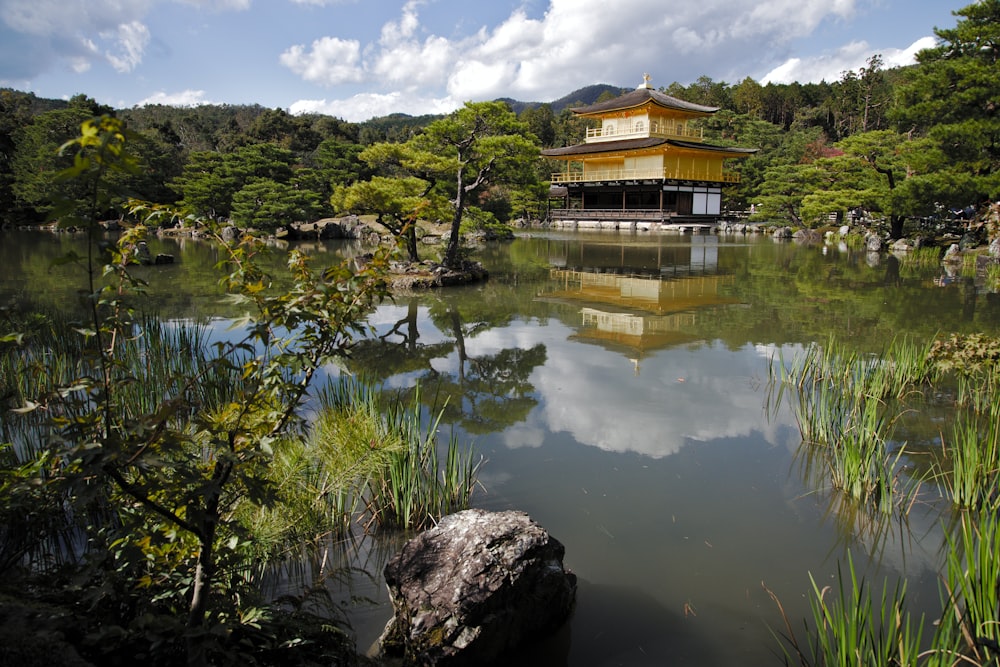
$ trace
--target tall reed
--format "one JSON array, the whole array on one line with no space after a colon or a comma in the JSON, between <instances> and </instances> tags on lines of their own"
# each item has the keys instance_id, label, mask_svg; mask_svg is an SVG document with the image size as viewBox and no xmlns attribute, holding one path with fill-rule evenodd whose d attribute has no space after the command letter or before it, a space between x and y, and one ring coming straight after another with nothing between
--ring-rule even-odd
<instances>
[{"instance_id":1,"label":"tall reed","mask_svg":"<svg viewBox=\"0 0 1000 667\"><path fill-rule=\"evenodd\" d=\"M929 267L938 266L941 260L942 252L941 248L933 246L920 246L909 251L900 256L901 265L909 267Z\"/></svg>"},{"instance_id":2,"label":"tall reed","mask_svg":"<svg viewBox=\"0 0 1000 667\"><path fill-rule=\"evenodd\" d=\"M977 414L987 413L996 403L997 398L1000 394L1000 363L990 367L984 368L971 373L960 373L957 378L957 387L955 400L957 407L969 409Z\"/></svg>"},{"instance_id":3,"label":"tall reed","mask_svg":"<svg viewBox=\"0 0 1000 667\"><path fill-rule=\"evenodd\" d=\"M907 504L915 491L911 488L897 490L899 465L905 450L905 443L893 448L892 437L896 422L903 410L902 403L918 386L936 377L934 367L928 360L929 345L921 346L904 341L894 341L883 355L863 354L849 350L831 338L826 346L812 345L787 368L780 363L780 382L797 391L796 417L805 445L824 451L831 485L857 500L870 504L884 511Z\"/></svg>"},{"instance_id":4,"label":"tall reed","mask_svg":"<svg viewBox=\"0 0 1000 667\"><path fill-rule=\"evenodd\" d=\"M944 580L943 612L934 641L935 650L944 657L941 664L996 665L1000 659L1000 521L994 511L976 513L962 512L957 524L948 534Z\"/></svg>"},{"instance_id":5,"label":"tall reed","mask_svg":"<svg viewBox=\"0 0 1000 667\"><path fill-rule=\"evenodd\" d=\"M402 411L402 406L397 403L389 414L392 421L402 431L406 447L392 453L383 475L369 481L367 499L370 517L368 525L419 530L428 526L442 516L467 507L477 483L477 475L483 459L476 460L471 449L462 450L453 434L444 446L445 454L443 462L439 458L438 432L443 408L425 427L418 388L407 411Z\"/></svg>"},{"instance_id":6,"label":"tall reed","mask_svg":"<svg viewBox=\"0 0 1000 667\"><path fill-rule=\"evenodd\" d=\"M996 394L992 394L994 400L984 415L966 414L957 418L953 428L951 441L942 441L946 461L939 463L939 475L945 488L953 503L958 507L997 511L1000 507L1000 404L996 400ZM945 463L950 464L950 469L945 468Z\"/></svg>"},{"instance_id":7,"label":"tall reed","mask_svg":"<svg viewBox=\"0 0 1000 667\"><path fill-rule=\"evenodd\" d=\"M309 436L310 447L316 452L319 464L334 486L348 490L341 504L342 512L363 514L360 518L367 531L375 527L421 529L442 516L469 506L482 459L476 460L471 448L463 449L453 435L443 446L438 439L443 408L427 422L418 386L407 402L399 395L385 394L376 386L352 377L343 377L319 394L320 409Z\"/></svg>"},{"instance_id":8,"label":"tall reed","mask_svg":"<svg viewBox=\"0 0 1000 667\"><path fill-rule=\"evenodd\" d=\"M887 581L882 583L881 590L873 591L864 578L858 578L852 558L848 552L846 574L838 562L836 586L820 586L810 574L812 592L810 603L812 626L806 623L805 640L800 640L785 616L786 632L781 643L786 665L796 662L803 667L916 666L921 658L923 618L914 620L906 609L906 584L903 580L890 589ZM783 617L785 613L773 593L767 591L778 604Z\"/></svg>"},{"instance_id":9,"label":"tall reed","mask_svg":"<svg viewBox=\"0 0 1000 667\"><path fill-rule=\"evenodd\" d=\"M986 266L985 275L985 283L988 289L995 292L1000 290L1000 263L994 261Z\"/></svg>"}]
</instances>

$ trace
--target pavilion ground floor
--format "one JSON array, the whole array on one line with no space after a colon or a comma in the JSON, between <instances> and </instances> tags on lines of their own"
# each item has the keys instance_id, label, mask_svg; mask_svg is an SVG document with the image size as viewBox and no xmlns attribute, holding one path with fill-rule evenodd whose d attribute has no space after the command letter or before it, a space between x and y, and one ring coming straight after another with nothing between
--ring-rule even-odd
<instances>
[{"instance_id":1,"label":"pavilion ground floor","mask_svg":"<svg viewBox=\"0 0 1000 667\"><path fill-rule=\"evenodd\" d=\"M710 225L722 217L722 188L719 182L663 181L624 181L567 183L552 187L550 193L549 221L552 225L565 227L640 228L666 224L677 225Z\"/></svg>"}]
</instances>

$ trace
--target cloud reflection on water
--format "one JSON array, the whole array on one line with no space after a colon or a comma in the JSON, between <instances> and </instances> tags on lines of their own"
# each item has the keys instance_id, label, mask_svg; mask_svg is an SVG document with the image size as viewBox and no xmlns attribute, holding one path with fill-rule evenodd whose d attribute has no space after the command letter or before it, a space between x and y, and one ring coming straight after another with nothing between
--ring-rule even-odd
<instances>
[{"instance_id":1,"label":"cloud reflection on water","mask_svg":"<svg viewBox=\"0 0 1000 667\"><path fill-rule=\"evenodd\" d=\"M519 322L509 327L491 330L469 342L470 353L486 354L495 349L544 343L547 350L547 362L533 373L531 379L540 403L525 422L505 431L503 441L510 447L542 445L548 432L568 432L580 443L613 452L635 452L657 459L678 452L686 443L747 435L753 431L762 432L769 443L792 448L798 443L782 442L779 434L787 433L790 417L785 413L769 421L764 411L765 389L770 352L749 345L734 351L713 343L658 350L643 358L637 374L635 364L624 354L571 340L573 329L552 321L543 329L531 322Z\"/></svg>"}]
</instances>

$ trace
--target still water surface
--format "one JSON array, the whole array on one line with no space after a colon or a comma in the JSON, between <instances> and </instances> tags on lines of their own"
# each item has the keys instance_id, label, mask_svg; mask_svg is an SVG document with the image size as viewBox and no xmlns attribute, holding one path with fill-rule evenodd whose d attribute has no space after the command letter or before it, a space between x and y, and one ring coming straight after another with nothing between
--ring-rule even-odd
<instances>
[{"instance_id":1,"label":"still water surface","mask_svg":"<svg viewBox=\"0 0 1000 667\"><path fill-rule=\"evenodd\" d=\"M768 367L778 356L788 360L804 347L836 335L864 350L877 351L894 336L926 337L954 331L1000 333L1000 299L969 278L944 275L939 268L912 270L890 257L872 257L843 247L778 243L765 238L617 234L535 233L475 253L492 274L485 285L395 297L372 314L376 334L358 345L349 367L395 387L421 386L450 398L445 420L486 459L474 504L485 509L524 509L566 546L565 564L580 577L575 616L555 638L526 652L519 665L780 665L771 631L784 628L763 583L778 596L798 630L807 613L811 574L821 586L831 582L850 551L861 574L878 583L906 576L915 612L936 615L941 513L933 499L915 506L906 524L875 525L838 510L837 498L798 453L801 436L787 406L768 409ZM200 319L233 316L220 305L212 248L202 243L154 241L152 250L177 255L177 265L145 269L150 285L149 303L165 316ZM0 236L0 299L21 298L63 307L74 302L72 269L51 266L51 258L81 243L68 237L23 234ZM377 579L357 578L349 593L374 599L350 611L361 647L374 641L390 613L378 573L393 544L365 542L359 560ZM353 245L311 245L318 263L360 250ZM921 429L919 421L907 434L913 446L935 446L937 423Z\"/></svg>"}]
</instances>

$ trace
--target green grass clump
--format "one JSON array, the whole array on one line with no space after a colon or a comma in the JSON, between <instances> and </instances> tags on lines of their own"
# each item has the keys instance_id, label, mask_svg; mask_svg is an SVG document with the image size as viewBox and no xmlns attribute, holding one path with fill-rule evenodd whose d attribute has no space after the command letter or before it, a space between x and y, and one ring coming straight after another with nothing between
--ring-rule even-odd
<instances>
[{"instance_id":1,"label":"green grass clump","mask_svg":"<svg viewBox=\"0 0 1000 667\"><path fill-rule=\"evenodd\" d=\"M958 519L945 528L942 574L942 611L927 646L920 647L926 624L907 615L905 582L873 592L858 576L849 555L846 572L839 567L836 587L821 587L812 578L811 625L806 623L806 640L799 641L786 617L781 640L785 663L807 666L845 665L940 666L1000 664L1000 395L1000 339L980 334L948 337L925 345L896 340L880 355L858 353L831 339L826 346L814 345L787 366L780 362L770 378L779 387L778 401L784 391L798 392L797 414L809 471L822 467L831 486L842 492L838 513L871 511L871 516L884 515L888 507L911 508L917 497L915 488L907 487L901 496L898 480L905 443L893 449L895 425L910 405L941 405L955 412L942 429L940 455L936 455L931 474L918 481L936 482ZM886 493L894 493L892 503L886 503Z\"/></svg>"},{"instance_id":2,"label":"green grass clump","mask_svg":"<svg viewBox=\"0 0 1000 667\"><path fill-rule=\"evenodd\" d=\"M940 479L954 505L961 508L989 510L995 511L1000 508L1000 407L993 393L994 401L985 413L964 415L954 423L952 439L943 441L945 458L939 465Z\"/></svg>"},{"instance_id":3,"label":"green grass clump","mask_svg":"<svg viewBox=\"0 0 1000 667\"><path fill-rule=\"evenodd\" d=\"M912 499L913 489L898 490L897 467L905 450L905 444L893 447L891 443L895 425L903 409L902 403L917 387L933 380L937 372L928 355L929 347L895 340L883 355L857 353L831 339L826 346L813 345L787 368L779 363L781 385L797 392L796 416L805 446L822 451L827 466L831 485L856 500L888 512L894 507L906 505Z\"/></svg>"},{"instance_id":4,"label":"green grass clump","mask_svg":"<svg viewBox=\"0 0 1000 667\"><path fill-rule=\"evenodd\" d=\"M925 268L940 266L942 254L941 248L932 246L919 246L901 255L900 258L901 265L908 268Z\"/></svg>"},{"instance_id":5,"label":"green grass clump","mask_svg":"<svg viewBox=\"0 0 1000 667\"><path fill-rule=\"evenodd\" d=\"M471 448L462 448L454 436L442 443L439 437L443 408L428 419L422 406L420 387L415 389L408 400L397 394L387 394L360 380L344 377L320 397L321 409L312 429L310 444L326 467L340 473L339 487L351 489L353 496L348 506L351 510L363 506L360 519L367 531L375 527L420 530L447 514L469 507L482 459L477 461Z\"/></svg>"},{"instance_id":6,"label":"green grass clump","mask_svg":"<svg viewBox=\"0 0 1000 667\"><path fill-rule=\"evenodd\" d=\"M478 471L482 463L482 457L477 462L471 449L462 451L456 438L452 435L443 446L445 456L440 456L437 436L443 410L428 425L423 426L419 389L414 393L410 407L404 411L400 404L389 415L403 437L404 446L392 452L380 476L369 479L365 502L369 515L368 526L374 525L385 528L401 528L419 530L430 526L440 517L468 507L477 482Z\"/></svg>"},{"instance_id":7,"label":"green grass clump","mask_svg":"<svg viewBox=\"0 0 1000 667\"><path fill-rule=\"evenodd\" d=\"M988 290L995 292L1000 291L1000 263L995 261L987 265L985 272L985 284Z\"/></svg>"},{"instance_id":8,"label":"green grass clump","mask_svg":"<svg viewBox=\"0 0 1000 667\"><path fill-rule=\"evenodd\" d=\"M949 658L944 664L996 665L1000 659L1000 521L994 511L982 513L963 513L947 537L944 593L942 597L943 611L934 643L935 650Z\"/></svg>"}]
</instances>

